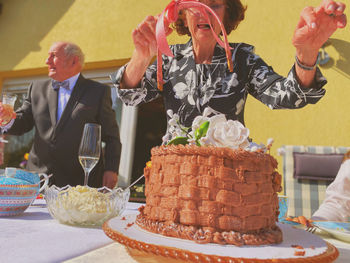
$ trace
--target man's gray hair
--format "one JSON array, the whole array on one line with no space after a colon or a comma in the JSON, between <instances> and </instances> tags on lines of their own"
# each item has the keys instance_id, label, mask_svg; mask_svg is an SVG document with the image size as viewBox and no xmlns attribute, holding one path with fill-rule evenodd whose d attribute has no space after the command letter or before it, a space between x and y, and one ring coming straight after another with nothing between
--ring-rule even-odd
<instances>
[{"instance_id":1,"label":"man's gray hair","mask_svg":"<svg viewBox=\"0 0 350 263\"><path fill-rule=\"evenodd\" d=\"M84 54L79 46L73 43L67 42L65 48L64 46L64 51L65 55L69 57L73 56L77 56L82 67L84 64L85 57Z\"/></svg>"}]
</instances>

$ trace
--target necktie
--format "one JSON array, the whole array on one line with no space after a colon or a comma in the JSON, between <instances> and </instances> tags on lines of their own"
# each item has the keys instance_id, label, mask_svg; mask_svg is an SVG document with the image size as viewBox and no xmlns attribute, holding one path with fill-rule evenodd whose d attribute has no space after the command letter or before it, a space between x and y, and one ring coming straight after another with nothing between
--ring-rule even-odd
<instances>
[{"instance_id":1,"label":"necktie","mask_svg":"<svg viewBox=\"0 0 350 263\"><path fill-rule=\"evenodd\" d=\"M65 80L61 82L54 80L52 80L52 86L54 90L57 90L62 87L63 88L69 90L69 81L67 80Z\"/></svg>"}]
</instances>

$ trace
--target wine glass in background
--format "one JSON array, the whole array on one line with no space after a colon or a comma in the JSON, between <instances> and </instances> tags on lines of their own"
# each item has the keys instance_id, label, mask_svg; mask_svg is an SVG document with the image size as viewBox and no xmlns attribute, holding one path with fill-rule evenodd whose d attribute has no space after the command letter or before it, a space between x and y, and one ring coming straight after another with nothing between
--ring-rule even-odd
<instances>
[{"instance_id":1,"label":"wine glass in background","mask_svg":"<svg viewBox=\"0 0 350 263\"><path fill-rule=\"evenodd\" d=\"M0 120L0 125L3 126L4 126L13 118L14 114L14 107L17 97L17 95L12 93L4 93L2 96L2 102L3 112L2 117ZM1 130L1 134L0 141L1 142L7 143L8 141L3 139L2 132Z\"/></svg>"},{"instance_id":2,"label":"wine glass in background","mask_svg":"<svg viewBox=\"0 0 350 263\"><path fill-rule=\"evenodd\" d=\"M87 186L88 182L89 172L94 168L98 161L100 157L101 145L101 126L98 124L86 123L84 127L83 136L82 135L79 151L79 160L84 170L85 175L84 182L84 186Z\"/></svg>"}]
</instances>

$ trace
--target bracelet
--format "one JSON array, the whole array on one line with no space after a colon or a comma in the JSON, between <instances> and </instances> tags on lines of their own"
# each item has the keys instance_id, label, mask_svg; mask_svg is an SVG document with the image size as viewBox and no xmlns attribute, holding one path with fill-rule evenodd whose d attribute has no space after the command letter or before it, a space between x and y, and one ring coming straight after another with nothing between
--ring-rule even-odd
<instances>
[{"instance_id":1,"label":"bracelet","mask_svg":"<svg viewBox=\"0 0 350 263\"><path fill-rule=\"evenodd\" d=\"M312 66L307 66L301 63L298 58L299 57L295 56L295 59L298 66L303 69L306 70L310 71L315 69L315 68L317 64L317 59L314 65Z\"/></svg>"}]
</instances>

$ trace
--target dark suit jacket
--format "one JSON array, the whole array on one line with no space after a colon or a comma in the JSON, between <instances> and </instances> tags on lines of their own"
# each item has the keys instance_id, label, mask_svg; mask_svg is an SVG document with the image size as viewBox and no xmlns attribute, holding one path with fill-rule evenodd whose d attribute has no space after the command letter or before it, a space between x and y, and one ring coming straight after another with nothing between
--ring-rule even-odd
<instances>
[{"instance_id":1,"label":"dark suit jacket","mask_svg":"<svg viewBox=\"0 0 350 263\"><path fill-rule=\"evenodd\" d=\"M95 167L90 173L88 186L99 187L102 185L102 178L104 170L118 171L121 147L115 113L112 108L111 93L110 87L94 81L86 79L80 75L59 121L56 120L57 112L58 91L56 91L52 88L51 79L32 83L29 88L27 96L21 108L16 111L17 115L13 125L8 131L9 134L20 135L31 130L35 126L35 135L33 144L29 155L29 159L27 165L28 170L43 172L48 174L53 173L52 183L58 186L64 186L68 184L74 186L79 184L82 185L84 181L84 173L78 159L78 152L81 138L85 123L97 123L101 125L101 139L106 143L104 153L105 159L102 152L99 163Z\"/></svg>"}]
</instances>

